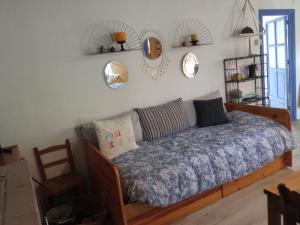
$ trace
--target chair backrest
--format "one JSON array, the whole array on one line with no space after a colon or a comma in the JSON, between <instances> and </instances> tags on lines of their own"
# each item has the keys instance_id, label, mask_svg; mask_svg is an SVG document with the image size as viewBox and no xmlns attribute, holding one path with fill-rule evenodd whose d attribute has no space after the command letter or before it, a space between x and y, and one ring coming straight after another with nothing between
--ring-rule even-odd
<instances>
[{"instance_id":1,"label":"chair backrest","mask_svg":"<svg viewBox=\"0 0 300 225\"><path fill-rule=\"evenodd\" d=\"M53 146L47 148L42 150L40 150L36 147L33 149L37 164L40 174L42 181L48 180L47 179L47 178L45 170L48 168L60 165L61 164L69 164L70 170L70 172L75 172L74 162L73 159L70 142L67 138L65 141L65 144ZM58 151L62 151L60 150L66 150L67 155L66 158L50 162L43 164L41 157L41 156L46 154L51 153Z\"/></svg>"},{"instance_id":2,"label":"chair backrest","mask_svg":"<svg viewBox=\"0 0 300 225\"><path fill-rule=\"evenodd\" d=\"M296 225L296 222L300 220L300 193L293 191L289 191L291 190L285 186L287 185L281 184L278 185L278 189L281 199L283 208L284 224L285 225Z\"/></svg>"}]
</instances>

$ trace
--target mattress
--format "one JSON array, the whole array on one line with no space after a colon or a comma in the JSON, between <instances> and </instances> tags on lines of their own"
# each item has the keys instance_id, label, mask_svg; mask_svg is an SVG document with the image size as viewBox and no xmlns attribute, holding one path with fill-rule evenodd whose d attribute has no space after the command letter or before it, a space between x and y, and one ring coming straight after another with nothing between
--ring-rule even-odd
<instances>
[{"instance_id":1,"label":"mattress","mask_svg":"<svg viewBox=\"0 0 300 225\"><path fill-rule=\"evenodd\" d=\"M227 113L228 118L230 122L226 124L202 128L193 127L176 134L150 142L140 142L138 149L123 154L113 159L119 171L122 189L125 199L130 202L139 203L157 207L166 207L184 200L195 195L229 182L253 172L271 162L286 151L290 151L296 147L295 142L290 132L282 125L274 121L260 116L238 111Z\"/></svg>"}]
</instances>

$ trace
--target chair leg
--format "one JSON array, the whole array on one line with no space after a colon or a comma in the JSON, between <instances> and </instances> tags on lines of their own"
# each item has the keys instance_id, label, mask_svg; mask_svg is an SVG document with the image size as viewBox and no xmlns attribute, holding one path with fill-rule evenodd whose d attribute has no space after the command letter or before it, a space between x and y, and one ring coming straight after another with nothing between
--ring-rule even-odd
<instances>
[{"instance_id":1,"label":"chair leg","mask_svg":"<svg viewBox=\"0 0 300 225\"><path fill-rule=\"evenodd\" d=\"M83 179L82 179L80 183L80 188L83 193L87 193L87 191L85 183Z\"/></svg>"},{"instance_id":2,"label":"chair leg","mask_svg":"<svg viewBox=\"0 0 300 225\"><path fill-rule=\"evenodd\" d=\"M45 191L40 188L37 188L37 192L39 199L40 204L41 204L42 211L45 213L50 209L52 205L50 197Z\"/></svg>"},{"instance_id":3,"label":"chair leg","mask_svg":"<svg viewBox=\"0 0 300 225\"><path fill-rule=\"evenodd\" d=\"M84 179L82 178L79 184L79 187L78 188L80 192L87 193L87 190L85 184Z\"/></svg>"},{"instance_id":4,"label":"chair leg","mask_svg":"<svg viewBox=\"0 0 300 225\"><path fill-rule=\"evenodd\" d=\"M283 221L284 219L284 225L297 225L297 221L295 215L294 215L290 213L286 213L284 216Z\"/></svg>"},{"instance_id":5,"label":"chair leg","mask_svg":"<svg viewBox=\"0 0 300 225\"><path fill-rule=\"evenodd\" d=\"M85 183L81 183L73 189L74 192L79 195L82 194L86 194L87 192L87 190L84 184Z\"/></svg>"}]
</instances>

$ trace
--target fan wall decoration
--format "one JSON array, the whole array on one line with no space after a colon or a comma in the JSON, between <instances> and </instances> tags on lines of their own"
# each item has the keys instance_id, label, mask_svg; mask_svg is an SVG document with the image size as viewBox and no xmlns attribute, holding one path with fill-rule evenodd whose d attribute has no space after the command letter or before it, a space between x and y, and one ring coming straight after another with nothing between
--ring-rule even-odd
<instances>
[{"instance_id":1,"label":"fan wall decoration","mask_svg":"<svg viewBox=\"0 0 300 225\"><path fill-rule=\"evenodd\" d=\"M90 32L89 36L88 45L88 54L92 55L99 54L115 52L128 51L137 50L141 49L141 45L140 40L138 35L133 28L122 22L118 21L106 21L94 27L94 29Z\"/></svg>"},{"instance_id":2,"label":"fan wall decoration","mask_svg":"<svg viewBox=\"0 0 300 225\"><path fill-rule=\"evenodd\" d=\"M199 21L193 19L189 19L184 21L176 28L174 35L174 48L183 47L196 46L209 45L213 44L213 38L211 33L207 27Z\"/></svg>"}]
</instances>

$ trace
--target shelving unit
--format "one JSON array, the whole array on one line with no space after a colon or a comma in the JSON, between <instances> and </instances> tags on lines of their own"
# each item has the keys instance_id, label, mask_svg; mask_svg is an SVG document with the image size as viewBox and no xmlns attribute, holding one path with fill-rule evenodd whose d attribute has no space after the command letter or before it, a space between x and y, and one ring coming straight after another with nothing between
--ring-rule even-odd
<instances>
[{"instance_id":1,"label":"shelving unit","mask_svg":"<svg viewBox=\"0 0 300 225\"><path fill-rule=\"evenodd\" d=\"M268 84L268 74L267 57L266 53L261 55L254 55L234 58L224 59L224 75L225 81L226 101L228 102L244 104L248 104L265 106L269 107ZM255 64L257 69L255 75L249 73L248 66ZM239 78L236 78L237 74L239 74Z\"/></svg>"}]
</instances>

